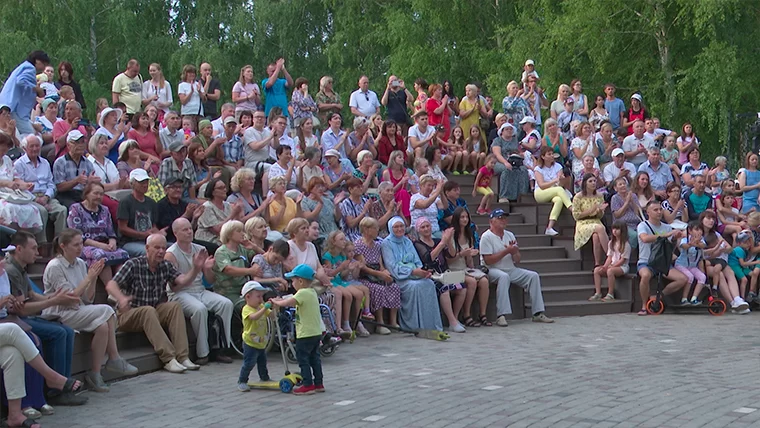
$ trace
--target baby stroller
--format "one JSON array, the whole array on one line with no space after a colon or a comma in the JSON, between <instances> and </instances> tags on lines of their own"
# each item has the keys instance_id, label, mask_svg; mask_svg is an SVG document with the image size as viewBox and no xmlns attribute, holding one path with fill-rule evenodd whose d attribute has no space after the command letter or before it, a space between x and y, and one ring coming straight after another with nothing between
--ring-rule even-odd
<instances>
[{"instance_id":1,"label":"baby stroller","mask_svg":"<svg viewBox=\"0 0 760 428\"><path fill-rule=\"evenodd\" d=\"M295 348L295 308L285 308L280 311L278 321L280 325L280 330L281 338L270 341L279 346L281 342L285 348L285 357L290 363L297 364ZM328 357L334 354L342 341L340 337L323 328L323 333L319 350L321 356ZM335 331L336 327L331 311L327 305L320 304L320 311L323 323L328 323L332 327L332 331Z\"/></svg>"}]
</instances>

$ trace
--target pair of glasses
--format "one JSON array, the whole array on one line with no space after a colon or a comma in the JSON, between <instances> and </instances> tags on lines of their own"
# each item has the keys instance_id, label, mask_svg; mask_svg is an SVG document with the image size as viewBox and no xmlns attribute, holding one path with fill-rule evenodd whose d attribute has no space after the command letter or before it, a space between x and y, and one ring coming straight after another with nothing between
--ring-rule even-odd
<instances>
[{"instance_id":1,"label":"pair of glasses","mask_svg":"<svg viewBox=\"0 0 760 428\"><path fill-rule=\"evenodd\" d=\"M369 98L368 93L365 93L366 102L367 101L369 101Z\"/></svg>"}]
</instances>

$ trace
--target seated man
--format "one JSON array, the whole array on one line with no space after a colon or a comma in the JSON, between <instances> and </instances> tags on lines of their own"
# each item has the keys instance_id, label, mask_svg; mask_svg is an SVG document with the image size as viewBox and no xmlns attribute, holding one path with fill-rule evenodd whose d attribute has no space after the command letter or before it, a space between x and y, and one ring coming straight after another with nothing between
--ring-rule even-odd
<instances>
[{"instance_id":1,"label":"seated man","mask_svg":"<svg viewBox=\"0 0 760 428\"><path fill-rule=\"evenodd\" d=\"M181 275L174 265L164 259L166 248L166 238L161 234L150 234L146 241L146 255L129 259L106 286L106 290L118 303L118 314L119 330L145 333L164 365L164 369L173 373L182 373L188 370L198 370L199 366L191 362L188 356L188 343L185 320L181 305L177 302L168 302L166 288L179 289L192 283L205 264L208 255L204 249L193 256L191 270ZM168 338L164 328L170 332Z\"/></svg>"},{"instance_id":2,"label":"seated man","mask_svg":"<svg viewBox=\"0 0 760 428\"><path fill-rule=\"evenodd\" d=\"M552 323L555 321L544 314L544 305L539 276L536 272L530 271L516 267L515 262L519 263L521 258L520 251L514 235L506 229L508 214L501 209L495 209L490 213L489 229L483 233L480 243L480 251L483 262L489 269L488 276L491 282L497 282L497 319L496 324L500 326L508 326L506 315L510 315L512 311L509 294L509 288L512 282L524 289L530 294L533 313L532 322Z\"/></svg>"},{"instance_id":3,"label":"seated man","mask_svg":"<svg viewBox=\"0 0 760 428\"><path fill-rule=\"evenodd\" d=\"M607 183L613 183L620 177L625 177L629 184L630 185L636 174L636 167L631 163L626 161L625 152L620 148L616 148L611 153L612 161L604 167L603 174L604 181Z\"/></svg>"},{"instance_id":4,"label":"seated man","mask_svg":"<svg viewBox=\"0 0 760 428\"><path fill-rule=\"evenodd\" d=\"M639 172L646 172L649 176L651 186L655 193L662 201L668 198L666 188L669 183L674 181L674 177L669 166L661 160L660 149L657 147L650 147L647 152L648 160L641 164L638 169ZM680 177L676 175L676 182L680 182Z\"/></svg>"},{"instance_id":5,"label":"seated man","mask_svg":"<svg viewBox=\"0 0 760 428\"><path fill-rule=\"evenodd\" d=\"M67 140L68 153L56 159L53 166L53 177L57 190L57 197L60 203L68 209L74 204L82 201L82 192L85 186L93 181L100 182L100 178L95 173L93 164L84 157L84 153L86 148L86 141L84 135L76 129L68 133Z\"/></svg>"},{"instance_id":6,"label":"seated man","mask_svg":"<svg viewBox=\"0 0 760 428\"><path fill-rule=\"evenodd\" d=\"M184 185L182 178L177 177L171 178L164 185L165 197L157 202L158 218L156 225L158 229L167 229L167 242L176 242L171 226L176 219L183 217L190 221L193 228L197 227L197 220L205 209L197 203L189 203L181 198Z\"/></svg>"},{"instance_id":7,"label":"seated man","mask_svg":"<svg viewBox=\"0 0 760 428\"><path fill-rule=\"evenodd\" d=\"M26 272L27 267L35 263L38 253L38 246L34 236L30 232L18 231L14 236L5 268L11 285L11 293L15 296L9 304L8 308L10 313L20 316L22 320L32 327L32 332L38 336L42 342L45 360L52 369L66 377L71 377L74 341L74 330L59 323L36 317L43 309L54 306L74 306L80 303L80 298L72 293L65 293L61 292L50 295L42 295L33 291L30 286L30 280ZM75 395L71 392L67 392L51 389L48 393L48 403L52 405L81 405L87 403L87 397Z\"/></svg>"},{"instance_id":8,"label":"seated man","mask_svg":"<svg viewBox=\"0 0 760 428\"><path fill-rule=\"evenodd\" d=\"M701 213L708 209L713 209L714 200L711 194L706 191L706 177L703 175L695 175L693 179L693 187L684 197L685 204L687 208L690 221L698 221Z\"/></svg>"},{"instance_id":9,"label":"seated man","mask_svg":"<svg viewBox=\"0 0 760 428\"><path fill-rule=\"evenodd\" d=\"M639 259L637 265L637 271L640 278L640 293L642 300L642 307L637 315L647 315L646 304L650 297L650 287L649 282L655 274L649 266L649 261L652 243L656 241L658 237L663 237L670 238L677 242L681 238L681 233L677 230L672 229L670 225L662 222L662 208L659 201L651 201L645 206L648 220L642 222L637 226ZM663 290L664 295L675 293L686 285L688 279L683 274L671 266L669 271L665 278L671 281Z\"/></svg>"},{"instance_id":10,"label":"seated man","mask_svg":"<svg viewBox=\"0 0 760 428\"><path fill-rule=\"evenodd\" d=\"M202 280L203 274L209 279L213 276L212 270L214 263L214 258L208 258L202 272L198 272L193 281L185 287L177 287L169 292L169 299L180 303L184 313L189 318L196 337L196 354L198 358L197 363L204 366L209 360L208 325L208 311L212 311L222 319L227 344L231 343L230 327L233 308L233 302L225 297L205 289ZM194 256L205 250L203 246L193 243L193 229L189 220L181 216L172 223L173 233L177 241L169 247L165 255L165 259L173 264L180 273L186 273L192 270L192 261ZM219 362L232 363L232 359L220 353L211 354L211 359Z\"/></svg>"},{"instance_id":11,"label":"seated man","mask_svg":"<svg viewBox=\"0 0 760 428\"><path fill-rule=\"evenodd\" d=\"M166 234L165 229L160 230L156 227L158 218L157 204L147 196L149 177L146 171L138 168L131 171L129 177L129 181L132 188L132 193L124 198L119 204L117 214L117 222L121 239L121 246L132 257L145 256L145 241L148 236L155 233Z\"/></svg>"},{"instance_id":12,"label":"seated man","mask_svg":"<svg viewBox=\"0 0 760 428\"><path fill-rule=\"evenodd\" d=\"M22 144L27 152L14 162L14 176L26 182L35 184L32 190L36 197L33 203L39 209L43 226L42 230L37 236L38 242L43 243L47 242L47 227L48 219L52 219L54 224L54 236L59 235L66 226L67 209L54 198L56 190L50 165L46 158L40 157L41 143L40 137L33 135L29 135L24 140Z\"/></svg>"},{"instance_id":13,"label":"seated man","mask_svg":"<svg viewBox=\"0 0 760 428\"><path fill-rule=\"evenodd\" d=\"M196 194L195 190L196 182L195 170L192 161L187 157L188 151L188 147L181 142L173 142L168 148L171 155L163 160L159 169L158 175L160 183L164 185L172 178L181 178L183 182L183 187L182 198L187 199L196 200Z\"/></svg>"}]
</instances>

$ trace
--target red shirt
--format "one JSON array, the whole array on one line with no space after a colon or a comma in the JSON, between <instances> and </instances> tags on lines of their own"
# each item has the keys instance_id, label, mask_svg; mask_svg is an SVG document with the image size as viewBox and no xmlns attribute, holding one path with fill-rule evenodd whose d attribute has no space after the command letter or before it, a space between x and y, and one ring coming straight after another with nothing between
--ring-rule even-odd
<instances>
[{"instance_id":1,"label":"red shirt","mask_svg":"<svg viewBox=\"0 0 760 428\"><path fill-rule=\"evenodd\" d=\"M446 131L443 137L444 141L448 140L450 129L449 108L444 108L442 114L435 114L435 110L442 105L442 101L434 98L429 98L426 103L426 110L428 114L429 120L429 125L434 127L438 125L443 125Z\"/></svg>"},{"instance_id":2,"label":"red shirt","mask_svg":"<svg viewBox=\"0 0 760 428\"><path fill-rule=\"evenodd\" d=\"M391 144L390 139L386 136L381 137L378 143L378 159L382 164L387 166L390 155L393 151L398 150L403 152L404 158L405 163L407 159L406 147L404 145L404 141L402 136L398 132L395 136L395 146Z\"/></svg>"},{"instance_id":3,"label":"red shirt","mask_svg":"<svg viewBox=\"0 0 760 428\"><path fill-rule=\"evenodd\" d=\"M491 179L494 174L494 170L490 169L484 166L479 169L480 176L480 180L477 184L477 187L490 187Z\"/></svg>"},{"instance_id":4,"label":"red shirt","mask_svg":"<svg viewBox=\"0 0 760 428\"><path fill-rule=\"evenodd\" d=\"M54 141L57 146L56 151L56 158L64 155L68 153L68 146L65 141L62 146L58 144L58 139L68 132L70 129L70 123L64 120L56 121L53 127L52 134ZM80 125L76 129L80 131L86 138L88 134L85 127Z\"/></svg>"},{"instance_id":5,"label":"red shirt","mask_svg":"<svg viewBox=\"0 0 760 428\"><path fill-rule=\"evenodd\" d=\"M627 111L628 121L632 122L635 120L639 119L643 121L649 117L645 109L642 107L638 112L634 112L631 108ZM633 135L633 125L628 126L628 135Z\"/></svg>"}]
</instances>

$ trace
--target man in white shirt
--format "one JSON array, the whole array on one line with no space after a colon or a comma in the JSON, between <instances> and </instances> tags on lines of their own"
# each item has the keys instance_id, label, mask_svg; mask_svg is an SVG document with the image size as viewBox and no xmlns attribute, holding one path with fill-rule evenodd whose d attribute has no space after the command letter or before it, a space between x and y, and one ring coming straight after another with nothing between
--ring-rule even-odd
<instances>
[{"instance_id":1,"label":"man in white shirt","mask_svg":"<svg viewBox=\"0 0 760 428\"><path fill-rule=\"evenodd\" d=\"M367 76L363 75L358 81L359 88L350 95L349 105L354 116L370 117L371 115L379 113L380 109L380 103L376 93L369 89L369 80Z\"/></svg>"},{"instance_id":2,"label":"man in white shirt","mask_svg":"<svg viewBox=\"0 0 760 428\"><path fill-rule=\"evenodd\" d=\"M159 138L163 148L163 152L165 153L169 151L169 147L175 142L184 143L184 133L180 131L181 124L181 120L177 112L171 111L165 115L165 127L159 131ZM163 155L159 152L159 156Z\"/></svg>"},{"instance_id":3,"label":"man in white shirt","mask_svg":"<svg viewBox=\"0 0 760 428\"><path fill-rule=\"evenodd\" d=\"M220 117L212 121L211 121L213 132L212 137L224 134L225 130L224 124L224 120L228 117L235 117L235 105L232 103L224 103L221 108L221 113Z\"/></svg>"},{"instance_id":4,"label":"man in white shirt","mask_svg":"<svg viewBox=\"0 0 760 428\"><path fill-rule=\"evenodd\" d=\"M629 183L632 181L636 174L636 169L633 164L625 160L625 152L621 148L616 148L611 152L612 162L605 166L603 173L603 178L606 183L613 183L618 177L626 177Z\"/></svg>"},{"instance_id":5,"label":"man in white shirt","mask_svg":"<svg viewBox=\"0 0 760 428\"><path fill-rule=\"evenodd\" d=\"M489 268L488 276L490 282L497 282L497 325L506 327L508 323L505 317L512 313L509 291L510 284L514 283L527 291L530 295L533 313L532 322L551 323L555 321L544 314L544 305L539 276L536 272L530 271L516 267L514 263L519 263L521 259L520 251L514 235L506 229L508 214L501 209L495 209L490 213L489 228L481 237L480 246L480 252L483 264Z\"/></svg>"},{"instance_id":6,"label":"man in white shirt","mask_svg":"<svg viewBox=\"0 0 760 428\"><path fill-rule=\"evenodd\" d=\"M428 125L428 115L426 111L421 111L414 114L415 124L408 130L408 144L407 151L409 155L419 158L423 157L426 148L435 137L436 132L434 127Z\"/></svg>"},{"instance_id":7,"label":"man in white shirt","mask_svg":"<svg viewBox=\"0 0 760 428\"><path fill-rule=\"evenodd\" d=\"M659 119L655 118L648 118L644 120L645 127L645 131L644 135L654 140L658 147L662 147L665 136L677 136L677 134L673 131L660 128L655 125L655 119L657 119L657 123L659 123Z\"/></svg>"},{"instance_id":8,"label":"man in white shirt","mask_svg":"<svg viewBox=\"0 0 760 428\"><path fill-rule=\"evenodd\" d=\"M270 157L276 160L277 158L276 150L281 145L285 145L291 148L291 153L296 153L296 142L285 132L287 128L287 118L283 116L278 116L272 119L271 132L280 137L278 138L274 138L270 146Z\"/></svg>"},{"instance_id":9,"label":"man in white shirt","mask_svg":"<svg viewBox=\"0 0 760 428\"><path fill-rule=\"evenodd\" d=\"M644 135L645 130L645 126L643 121L639 119L634 122L633 127L634 134L628 136L623 140L622 147L625 153L626 158L637 168L647 160L647 153L648 149L655 146L654 140Z\"/></svg>"},{"instance_id":10,"label":"man in white shirt","mask_svg":"<svg viewBox=\"0 0 760 428\"><path fill-rule=\"evenodd\" d=\"M243 137L245 167L256 171L257 168L262 167L264 172L268 172L272 162L269 162L270 158L270 151L273 141L278 139L277 132L273 132L265 126L266 117L263 111L257 111L253 113L253 125L246 130Z\"/></svg>"}]
</instances>

